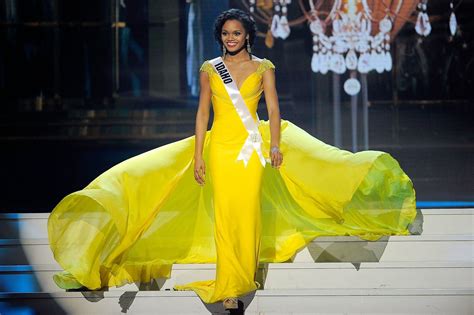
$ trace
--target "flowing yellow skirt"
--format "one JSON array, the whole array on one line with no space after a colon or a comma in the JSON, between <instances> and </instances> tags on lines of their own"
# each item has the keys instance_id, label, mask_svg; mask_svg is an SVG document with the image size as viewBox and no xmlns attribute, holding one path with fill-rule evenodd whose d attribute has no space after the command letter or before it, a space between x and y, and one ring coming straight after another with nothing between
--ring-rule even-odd
<instances>
[{"instance_id":1,"label":"flowing yellow skirt","mask_svg":"<svg viewBox=\"0 0 474 315\"><path fill-rule=\"evenodd\" d=\"M54 209L48 219L49 242L55 258L64 271L53 276L58 287L69 289L84 287L96 289L136 282L149 282L152 278L170 277L172 264L217 263L216 278L174 286L179 290L194 290L205 303L216 302L226 297L243 295L261 286L254 278L258 263L285 262L317 236L355 235L365 240L374 241L385 235L409 235L408 226L416 217L415 192L412 182L394 158L386 152L370 150L354 153L325 144L290 122L282 119L280 148L285 158L279 170L268 164L263 168L254 153L246 169L235 161L236 148L211 143L212 130L206 133L203 153L207 168L205 186L200 186L195 182L193 174L194 136L162 146L126 160L103 173L83 189L66 196ZM259 128L264 141L263 152L268 159L270 136L269 121L260 121Z\"/></svg>"}]
</instances>

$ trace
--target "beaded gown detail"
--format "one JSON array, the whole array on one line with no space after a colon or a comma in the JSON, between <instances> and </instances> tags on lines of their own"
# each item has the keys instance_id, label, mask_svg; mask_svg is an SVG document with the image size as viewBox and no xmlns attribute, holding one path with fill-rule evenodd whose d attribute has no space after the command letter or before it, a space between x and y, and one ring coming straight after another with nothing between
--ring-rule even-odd
<instances>
[{"instance_id":1,"label":"beaded gown detail","mask_svg":"<svg viewBox=\"0 0 474 315\"><path fill-rule=\"evenodd\" d=\"M216 263L215 278L174 285L176 290L194 290L206 304L220 301L227 297L244 295L261 287L255 276L259 263L286 262L317 236L353 235L372 242L386 235L409 235L408 226L416 217L415 192L412 182L396 160L388 152L369 150L354 153L334 147L315 138L288 120L282 119L280 149L284 158L280 169L274 169L268 162L264 168L254 150L247 166L236 158L248 134L229 97L222 81L210 63L206 60L200 70L209 73L214 119L211 130L206 132L202 156L206 163L206 183L203 187L196 183L193 174L193 163L195 135L154 149L123 161L101 174L83 189L72 193L63 198L53 210L48 219L49 243L55 259L64 270L54 275L54 280L59 287L66 289L85 287L95 289L135 282L148 282L154 278L170 278L173 264ZM270 132L269 121L258 120L256 110L263 91L262 75L266 71L275 71L275 67L269 59L261 59L257 70L248 76L241 85L240 92L262 136L262 148L265 158L269 159Z\"/></svg>"}]
</instances>

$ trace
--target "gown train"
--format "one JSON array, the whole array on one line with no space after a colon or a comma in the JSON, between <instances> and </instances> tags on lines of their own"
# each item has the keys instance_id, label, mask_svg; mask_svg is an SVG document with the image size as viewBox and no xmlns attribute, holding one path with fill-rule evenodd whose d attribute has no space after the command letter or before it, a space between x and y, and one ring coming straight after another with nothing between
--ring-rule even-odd
<instances>
[{"instance_id":1,"label":"gown train","mask_svg":"<svg viewBox=\"0 0 474 315\"><path fill-rule=\"evenodd\" d=\"M55 259L64 270L54 275L54 280L59 287L66 289L85 287L94 289L136 282L149 282L152 278L170 277L172 264L217 263L215 279L175 285L176 290L194 290L205 303L216 302L230 296L239 296L259 288L261 284L255 281L255 273L259 263L284 262L318 236L354 235L366 240L374 241L385 235L409 235L408 226L416 217L415 193L412 182L397 162L389 153L371 150L354 153L337 148L322 142L288 120L282 119L280 149L284 157L283 163L279 169L272 168L270 163L263 167L254 151L246 168L234 160L246 136L234 109L229 107L217 76L211 78L215 119L212 129L206 132L203 151L203 157L206 163L206 182L204 186L197 185L193 175L194 135L165 145L123 161L101 174L83 189L65 196L53 210L48 220L49 243ZM245 81L241 93L254 114L261 90L261 76L256 75ZM270 130L268 121L260 120L258 127L263 139L264 156L269 159Z\"/></svg>"}]
</instances>

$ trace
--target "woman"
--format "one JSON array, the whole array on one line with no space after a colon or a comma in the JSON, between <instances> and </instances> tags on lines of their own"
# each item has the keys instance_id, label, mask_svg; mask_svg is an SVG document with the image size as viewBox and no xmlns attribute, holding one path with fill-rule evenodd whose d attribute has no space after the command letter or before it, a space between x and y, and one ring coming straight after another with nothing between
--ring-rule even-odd
<instances>
[{"instance_id":1,"label":"woman","mask_svg":"<svg viewBox=\"0 0 474 315\"><path fill-rule=\"evenodd\" d=\"M408 226L416 217L415 192L410 179L391 155L381 151L348 152L321 142L290 122L280 118L275 82L274 66L271 61L253 56L251 50L255 34L255 23L244 11L232 9L222 13L216 20L215 35L223 50L223 55L203 63L200 74L201 91L196 122L196 135L152 150L122 162L99 176L84 189L66 196L53 210L48 221L49 241L55 258L64 270L53 277L57 285L65 289L85 287L93 289L133 282L147 282L156 277L170 277L172 265L178 263L216 263L216 278L211 280L203 280L173 286L178 290L193 290L207 303L222 301L226 308L237 308L238 297L253 291L262 286L254 278L259 263L285 262L317 236L356 235L365 240L376 240L385 235L409 235ZM270 121L259 120L256 114L257 104L264 90ZM215 112L211 131L206 131L211 101Z\"/></svg>"},{"instance_id":2,"label":"woman","mask_svg":"<svg viewBox=\"0 0 474 315\"><path fill-rule=\"evenodd\" d=\"M216 281L200 281L187 285L175 286L176 289L192 289L201 295L205 301L213 301L224 300L225 308L238 308L237 296L257 289L259 285L254 279L258 263L261 228L260 207L261 181L266 161L259 142L253 142L257 148L252 147L250 136L254 130L258 138L258 120L256 112L260 95L264 89L271 130L270 155L272 167L277 168L282 164L283 156L279 149L280 133L280 118L273 65L269 60L262 60L251 55L251 46L255 40L256 25L245 12L233 8L221 14L216 20L214 34L223 52L223 56L215 61L215 67L208 60L202 65L200 75L200 99L196 122L196 132L194 174L196 181L203 186L205 182L205 162L202 154L205 135L208 123L211 100L214 105L215 118L213 122L211 139L209 145L210 174L214 189L215 224L218 229L215 238L217 253L217 268ZM240 108L233 105L232 93L243 96ZM224 87L225 78L231 78L234 91L226 91ZM218 73L224 75L224 82ZM242 122L254 123L249 125Z\"/></svg>"}]
</instances>

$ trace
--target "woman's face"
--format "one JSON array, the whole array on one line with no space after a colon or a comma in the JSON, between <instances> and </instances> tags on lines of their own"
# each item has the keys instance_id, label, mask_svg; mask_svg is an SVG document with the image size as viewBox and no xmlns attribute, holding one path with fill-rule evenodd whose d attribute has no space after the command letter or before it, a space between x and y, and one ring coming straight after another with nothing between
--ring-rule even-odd
<instances>
[{"instance_id":1,"label":"woman's face","mask_svg":"<svg viewBox=\"0 0 474 315\"><path fill-rule=\"evenodd\" d=\"M227 20L223 25L221 32L221 39L227 51L233 52L239 50L242 46L246 44L246 33L245 29L240 21L236 20Z\"/></svg>"}]
</instances>

